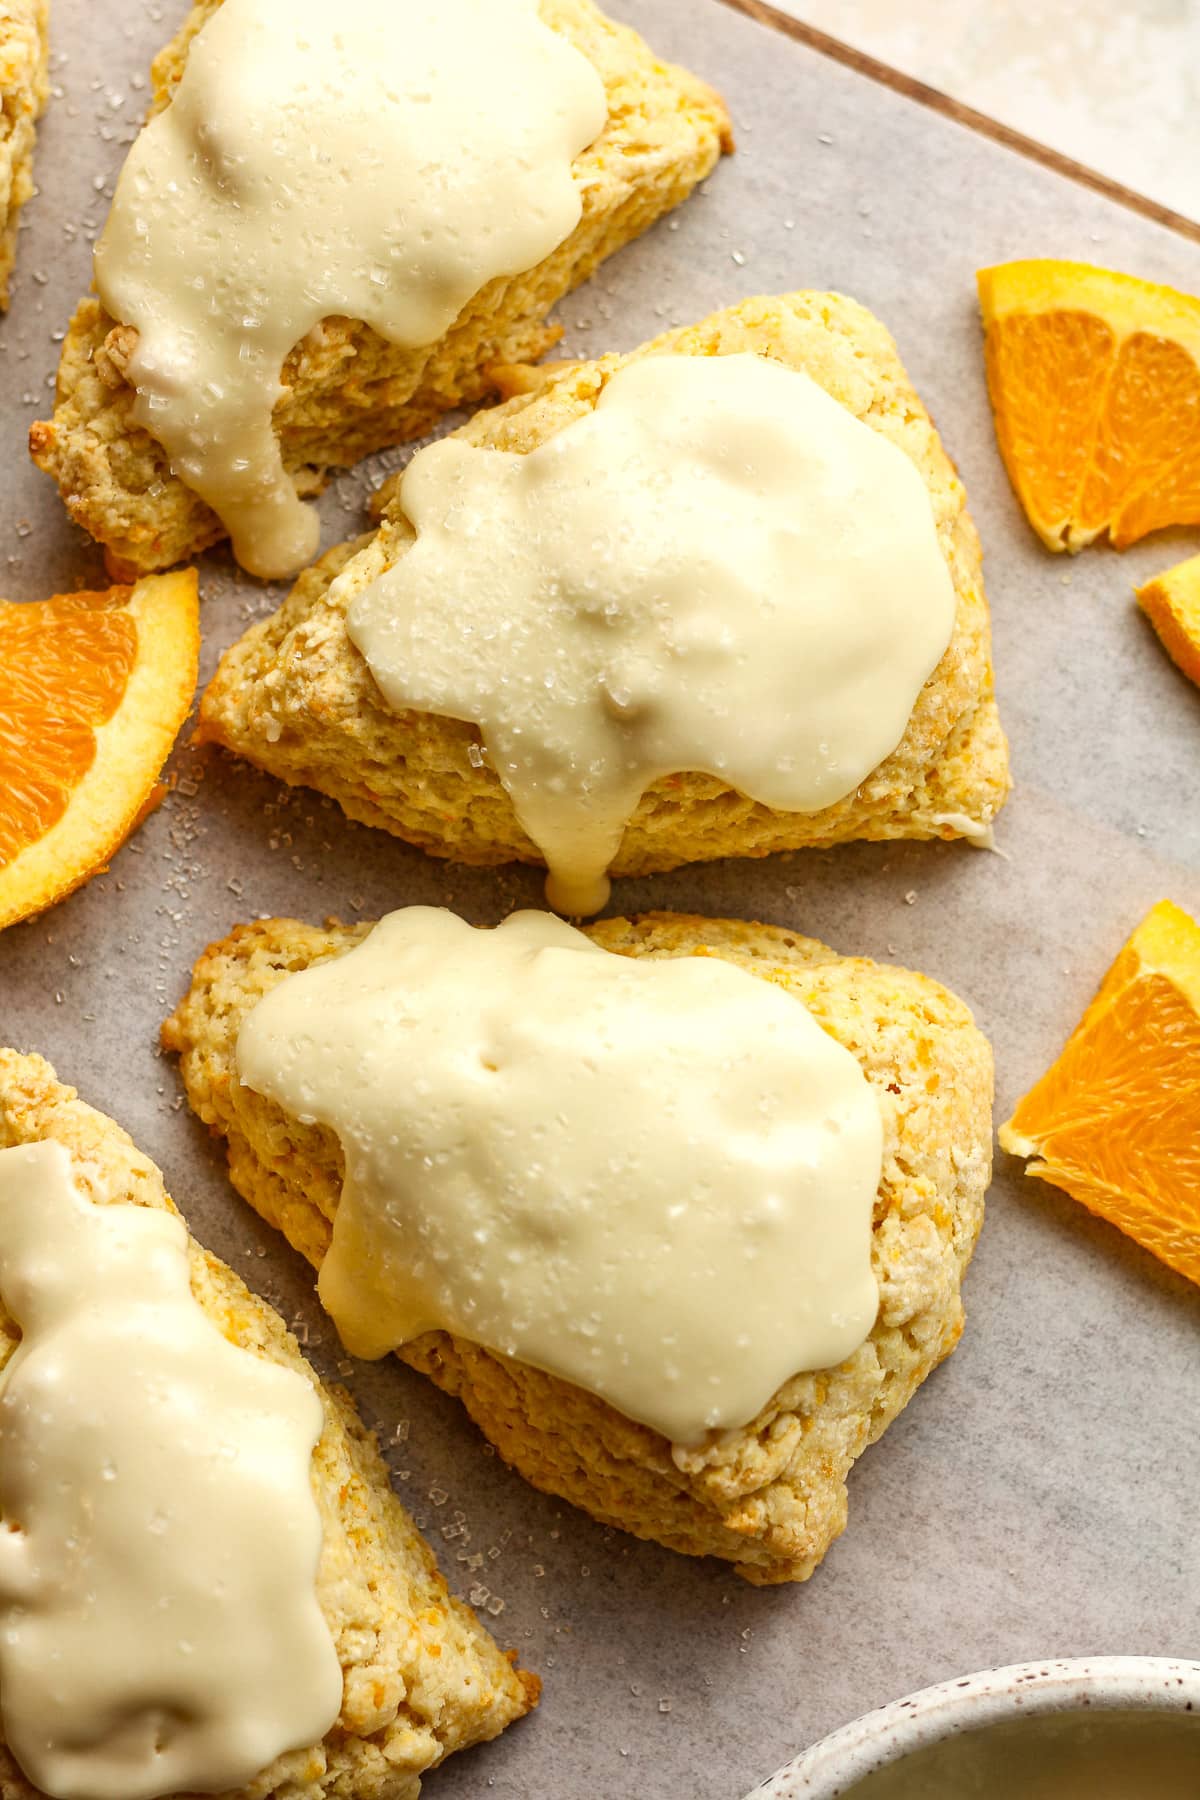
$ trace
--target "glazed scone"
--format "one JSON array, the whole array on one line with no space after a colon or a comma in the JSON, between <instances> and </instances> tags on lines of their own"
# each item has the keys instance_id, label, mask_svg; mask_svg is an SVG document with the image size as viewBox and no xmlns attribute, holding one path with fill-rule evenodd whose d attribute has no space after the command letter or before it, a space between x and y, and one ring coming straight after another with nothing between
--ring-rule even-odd
<instances>
[{"instance_id":1,"label":"glazed scone","mask_svg":"<svg viewBox=\"0 0 1200 1800\"><path fill-rule=\"evenodd\" d=\"M688 772L650 785L628 824L612 873L637 876L694 861L867 839L985 836L1009 789L1008 758L993 691L989 615L981 577L981 552L964 491L884 327L864 307L839 295L805 293L755 299L658 338L631 354L561 368L545 381L518 370L508 374L527 391L471 419L456 435L475 445L524 454L591 410L610 376L632 361L663 354L705 356L755 352L802 372L911 457L929 489L941 549L952 577L957 601L952 640L919 695L901 743L852 794L816 813L782 812L754 802L714 777ZM250 629L225 655L202 700L199 736L235 751L288 782L331 794L352 818L380 827L435 854L481 865L542 858L518 822L507 792L481 753L477 728L446 717L390 710L345 627L351 598L405 553L415 536L393 493L375 536L336 548L301 576L282 608Z\"/></svg>"},{"instance_id":2,"label":"glazed scone","mask_svg":"<svg viewBox=\"0 0 1200 1800\"><path fill-rule=\"evenodd\" d=\"M0 310L7 308L10 278L15 260L20 209L33 193L32 166L37 121L48 99L48 24L49 0L8 0L0 9Z\"/></svg>"},{"instance_id":3,"label":"glazed scone","mask_svg":"<svg viewBox=\"0 0 1200 1800\"><path fill-rule=\"evenodd\" d=\"M324 1534L317 1595L343 1665L342 1713L322 1744L284 1755L232 1800L320 1800L416 1800L422 1774L454 1751L493 1737L537 1702L537 1679L512 1667L467 1607L449 1595L430 1550L390 1489L387 1469L344 1393L320 1386L275 1311L248 1291L231 1269L191 1242L192 1293L234 1344L305 1375L317 1388L327 1423L313 1456L313 1483ZM81 1101L40 1057L0 1049L0 1149L54 1139L73 1155L75 1174L85 1193L174 1210L159 1172L114 1122ZM38 1793L14 1763L0 1734L0 1791L7 1800L38 1800ZM0 1308L0 1368L20 1341L16 1327Z\"/></svg>"},{"instance_id":4,"label":"glazed scone","mask_svg":"<svg viewBox=\"0 0 1200 1800\"><path fill-rule=\"evenodd\" d=\"M592 62L604 81L609 108L606 128L573 165L584 209L578 226L553 254L525 273L486 284L440 340L420 350L400 349L357 320L332 316L297 345L283 367L284 394L274 416L285 464L301 494L316 492L329 466L346 466L379 449L426 433L442 413L495 392L494 366L537 359L561 333L544 322L554 304L606 259L684 199L733 143L728 115L715 91L687 71L661 62L634 31L611 21L589 0L540 0L541 17ZM131 418L135 395L125 376L137 333L110 318L93 296L78 306L63 346L53 420L31 427L33 459L56 478L71 516L107 549L110 565L123 573L159 570L194 555L226 534L218 518L199 497L172 474L165 449ZM198 0L180 31L154 62L154 112L166 106L186 64L189 44L222 0Z\"/></svg>"},{"instance_id":5,"label":"glazed scone","mask_svg":"<svg viewBox=\"0 0 1200 1800\"><path fill-rule=\"evenodd\" d=\"M569 1500L603 1522L686 1553L723 1557L754 1583L806 1580L847 1522L847 1471L957 1342L964 1324L960 1284L979 1231L990 1172L992 1069L990 1049L964 1005L927 976L848 957L777 927L668 915L593 924L587 934L605 949L630 956L720 956L798 996L830 1034L856 1056L879 1100L884 1129L883 1171L875 1210L872 1261L881 1294L879 1316L866 1342L839 1367L790 1379L751 1424L700 1450L683 1450L581 1388L442 1332L410 1341L399 1354L460 1400L503 1457L534 1485ZM344 1165L337 1136L324 1127L303 1125L239 1081L235 1046L242 1021L261 998L289 974L351 948L371 926L317 928L290 919L241 926L202 955L189 992L163 1030L164 1045L178 1054L192 1108L227 1142L232 1181L251 1205L318 1268L326 1254Z\"/></svg>"}]
</instances>

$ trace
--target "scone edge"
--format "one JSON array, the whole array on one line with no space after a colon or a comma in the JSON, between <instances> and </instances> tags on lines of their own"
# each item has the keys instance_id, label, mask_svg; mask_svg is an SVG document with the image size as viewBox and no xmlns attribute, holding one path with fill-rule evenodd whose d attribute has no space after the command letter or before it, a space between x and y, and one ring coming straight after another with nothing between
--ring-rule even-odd
<instances>
[{"instance_id":1,"label":"scone edge","mask_svg":"<svg viewBox=\"0 0 1200 1800\"><path fill-rule=\"evenodd\" d=\"M859 1055L881 1102L888 1148L876 1219L876 1247L882 1302L875 1332L841 1369L796 1377L749 1428L699 1458L678 1451L580 1389L441 1333L406 1346L401 1356L458 1396L503 1456L535 1485L570 1500L603 1521L686 1553L718 1555L759 1583L807 1579L846 1522L845 1474L958 1340L962 1327L961 1278L977 1238L990 1171L991 1052L963 1004L927 977L837 954L782 928L651 914L637 921L609 920L591 930L606 947L629 954L721 954L798 993L826 1027ZM163 1029L164 1046L180 1055L185 1089L198 1116L226 1141L233 1184L316 1267L324 1255L341 1182L340 1147L331 1133L298 1124L237 1082L234 1055L238 1025L251 1005L284 975L360 942L368 926L318 928L275 919L239 928L200 957L192 987Z\"/></svg>"},{"instance_id":2,"label":"scone edge","mask_svg":"<svg viewBox=\"0 0 1200 1800\"><path fill-rule=\"evenodd\" d=\"M440 341L420 351L400 351L360 322L334 317L324 321L286 360L276 422L286 463L302 495L317 492L329 470L429 431L445 411L482 401L497 385L491 369L540 358L561 333L544 321L555 304L604 260L686 198L733 142L729 116L716 92L690 72L662 62L633 30L608 19L591 0L540 0L543 17L588 55L601 72L609 93L610 123L575 165L585 206L579 226L554 254L523 275L486 284ZM136 396L124 373L137 335L111 319L92 296L77 307L63 344L54 416L30 427L33 460L56 479L71 517L103 545L114 580L163 569L197 554L226 536L221 523L202 500L171 474L163 448L132 418ZM201 0L153 64L154 112L166 105L182 71L190 42L222 0Z\"/></svg>"},{"instance_id":3,"label":"scone edge","mask_svg":"<svg viewBox=\"0 0 1200 1800\"><path fill-rule=\"evenodd\" d=\"M0 313L8 309L10 281L16 258L21 209L34 192L33 167L37 123L49 99L49 0L11 0L0 20Z\"/></svg>"},{"instance_id":4,"label":"scone edge","mask_svg":"<svg viewBox=\"0 0 1200 1800\"><path fill-rule=\"evenodd\" d=\"M816 814L772 812L709 776L682 772L651 785L629 823L613 874L637 876L724 856L755 856L864 839L947 838L988 832L1010 789L1008 754L994 695L989 614L982 579L982 554L963 488L885 328L867 309L841 295L805 291L751 299L650 341L632 353L569 365L497 407L477 414L454 434L475 445L525 453L591 410L608 379L630 360L661 354L715 355L751 350L802 369L911 457L925 480L959 604L951 643L917 700L902 742L851 795ZM286 601L227 650L201 701L198 736L244 756L289 784L310 786L332 796L353 819L387 830L433 854L479 866L542 859L520 826L499 778L478 756L478 730L458 721L389 709L345 630L345 614L352 595L404 554L414 537L394 490L377 534L334 548L300 577Z\"/></svg>"},{"instance_id":5,"label":"scone edge","mask_svg":"<svg viewBox=\"0 0 1200 1800\"><path fill-rule=\"evenodd\" d=\"M192 1286L199 1301L234 1343L307 1374L323 1401L327 1426L314 1454L314 1488L326 1533L317 1590L341 1655L345 1687L341 1717L323 1744L283 1756L233 1800L320 1800L333 1792L350 1800L416 1800L422 1775L453 1751L494 1736L537 1703L539 1684L502 1654L468 1608L449 1595L431 1551L395 1497L377 1446L342 1391L320 1383L274 1309L256 1298L225 1264L191 1241ZM0 1048L0 1148L54 1138L71 1151L82 1188L97 1203L118 1199L175 1211L159 1170L116 1123L81 1100L40 1056ZM6 1800L42 1800L14 1763L0 1738L0 1787ZM0 1367L18 1342L16 1327L0 1308Z\"/></svg>"}]
</instances>

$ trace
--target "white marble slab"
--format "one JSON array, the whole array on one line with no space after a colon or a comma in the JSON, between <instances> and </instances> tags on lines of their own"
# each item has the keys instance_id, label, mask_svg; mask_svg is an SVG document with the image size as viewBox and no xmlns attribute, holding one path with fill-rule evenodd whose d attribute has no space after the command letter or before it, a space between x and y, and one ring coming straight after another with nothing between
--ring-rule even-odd
<instances>
[{"instance_id":1,"label":"white marble slab","mask_svg":"<svg viewBox=\"0 0 1200 1800\"><path fill-rule=\"evenodd\" d=\"M1200 7L1195 0L1090 0L971 0L955 7L928 0L774 0L780 9L1185 216L1200 222Z\"/></svg>"}]
</instances>

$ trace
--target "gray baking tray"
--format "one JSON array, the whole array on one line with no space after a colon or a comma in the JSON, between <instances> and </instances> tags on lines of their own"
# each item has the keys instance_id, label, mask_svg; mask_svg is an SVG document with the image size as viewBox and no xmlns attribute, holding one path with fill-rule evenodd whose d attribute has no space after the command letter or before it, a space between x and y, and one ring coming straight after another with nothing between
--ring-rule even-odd
<instances>
[{"instance_id":1,"label":"gray baking tray","mask_svg":"<svg viewBox=\"0 0 1200 1800\"><path fill-rule=\"evenodd\" d=\"M411 901L445 903L480 923L541 899L537 873L451 870L232 760L183 746L174 757L175 792L98 880L55 910L0 937L0 1040L43 1053L159 1162L194 1231L294 1320L321 1372L342 1377L382 1435L400 1492L434 1542L449 1580L546 1681L541 1711L491 1747L454 1759L428 1782L431 1799L732 1800L802 1746L867 1708L965 1669L1037 1658L1120 1652L1196 1654L1200 1605L1195 1496L1200 1489L1200 1293L1001 1156L967 1290L968 1325L960 1348L850 1477L850 1528L808 1585L756 1592L717 1562L691 1562L598 1526L509 1473L454 1404L400 1364L352 1365L316 1305L310 1272L235 1198L220 1151L191 1118L156 1033L205 942L255 913L366 918ZM1200 292L1199 246L713 0L611 0L657 47L717 80L730 99L741 146L686 208L608 265L562 309L571 351L618 349L755 292L825 285L856 295L885 319L963 474L985 547L1000 700L1012 744L1016 790L997 831L1003 857L956 845L867 846L703 867L615 886L613 910L665 908L762 918L934 974L969 999L998 1053L998 1118L1055 1053L1129 929L1163 894L1200 911L1200 695L1175 671L1132 603L1131 583L1200 548L1197 534L1162 534L1120 556L1101 548L1069 562L1041 551L1002 474L988 411L972 277L981 264L1038 253L1097 261ZM0 591L19 600L101 580L100 561L23 453L27 424L47 410L61 328L89 277L89 248L146 97L146 65L184 11L183 0L55 0L55 97L44 126L10 317L0 328L5 504L0 521ZM204 666L276 598L214 553L202 563ZM323 502L326 543L364 528L364 499L398 454L334 482Z\"/></svg>"}]
</instances>

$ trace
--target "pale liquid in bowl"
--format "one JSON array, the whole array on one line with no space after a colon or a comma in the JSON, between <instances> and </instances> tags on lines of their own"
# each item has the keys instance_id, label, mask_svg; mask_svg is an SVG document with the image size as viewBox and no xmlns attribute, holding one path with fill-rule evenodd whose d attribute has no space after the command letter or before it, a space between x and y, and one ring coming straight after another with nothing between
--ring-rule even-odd
<instances>
[{"instance_id":1,"label":"pale liquid in bowl","mask_svg":"<svg viewBox=\"0 0 1200 1800\"><path fill-rule=\"evenodd\" d=\"M1159 1712L1108 1712L1083 1710L1066 1714L1017 1718L927 1746L889 1767L878 1770L846 1791L845 1800L1200 1800L1200 1715Z\"/></svg>"}]
</instances>

